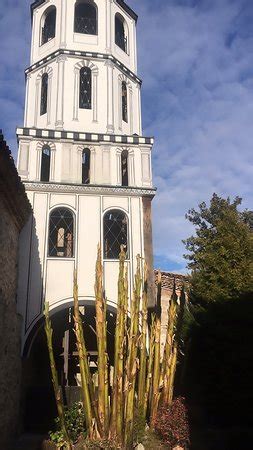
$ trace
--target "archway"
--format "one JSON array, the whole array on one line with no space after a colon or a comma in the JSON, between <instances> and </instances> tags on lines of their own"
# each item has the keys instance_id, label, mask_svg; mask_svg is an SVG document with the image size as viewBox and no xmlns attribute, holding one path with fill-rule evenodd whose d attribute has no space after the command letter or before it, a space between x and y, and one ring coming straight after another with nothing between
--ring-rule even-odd
<instances>
[{"instance_id":1,"label":"archway","mask_svg":"<svg viewBox=\"0 0 253 450\"><path fill-rule=\"evenodd\" d=\"M57 416L52 385L48 354L44 329L42 321L36 325L33 331L34 337L28 353L23 362L23 395L24 417L24 427L26 431L30 432L43 433L53 428L53 419ZM53 330L53 341L54 351L60 385L62 386L63 397L66 404L70 405L81 399L80 386L80 374L78 357L74 332L73 309L72 305L52 313L51 318ZM95 305L89 305L87 306L80 306L80 311L82 319L86 345L89 357L89 363L92 374L95 374L97 369L97 345L96 338ZM114 333L116 321L116 311L108 308L107 315L107 334L109 366L113 366L114 348Z\"/></svg>"}]
</instances>

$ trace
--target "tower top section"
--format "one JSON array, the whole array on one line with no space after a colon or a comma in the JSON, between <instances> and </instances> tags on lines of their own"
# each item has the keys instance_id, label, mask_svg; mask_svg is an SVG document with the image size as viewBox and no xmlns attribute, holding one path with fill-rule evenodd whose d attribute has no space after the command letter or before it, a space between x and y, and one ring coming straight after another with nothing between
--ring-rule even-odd
<instances>
[{"instance_id":1,"label":"tower top section","mask_svg":"<svg viewBox=\"0 0 253 450\"><path fill-rule=\"evenodd\" d=\"M64 50L79 52L89 52L90 54L105 55L110 55L117 60L136 75L137 69L136 28L137 15L134 12L123 0L37 0L31 5L32 17L32 35L31 58L31 67L38 63L43 66L44 60L56 52Z\"/></svg>"},{"instance_id":2,"label":"tower top section","mask_svg":"<svg viewBox=\"0 0 253 450\"><path fill-rule=\"evenodd\" d=\"M126 4L124 0L115 0L122 8L126 13L128 13L137 23L138 17L138 15ZM31 16L33 16L33 13L34 11L37 7L42 5L42 4L47 2L47 0L35 0L31 5Z\"/></svg>"}]
</instances>

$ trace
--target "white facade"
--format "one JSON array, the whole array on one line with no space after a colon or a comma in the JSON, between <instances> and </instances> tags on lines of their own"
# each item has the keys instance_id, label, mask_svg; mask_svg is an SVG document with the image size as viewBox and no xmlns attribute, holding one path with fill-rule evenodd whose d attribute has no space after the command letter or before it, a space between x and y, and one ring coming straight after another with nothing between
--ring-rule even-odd
<instances>
[{"instance_id":1,"label":"white facade","mask_svg":"<svg viewBox=\"0 0 253 450\"><path fill-rule=\"evenodd\" d=\"M151 155L153 139L142 136L140 95L141 81L137 76L136 39L136 14L121 0L37 0L32 6L33 27L31 53L31 65L26 71L27 83L24 127L17 129L19 145L18 168L33 209L33 216L21 235L20 274L18 297L19 311L24 318L23 344L32 339L33 333L43 314L43 302L49 300L51 312L72 303L73 269L77 268L80 300L84 303L94 302L95 262L98 242L102 247L106 295L110 306L116 308L117 292L118 260L112 256L108 257L105 248L105 215L111 210L124 212L127 231L127 243L130 289L132 291L136 256L148 257L145 249L152 247L151 231L144 233L144 217L143 198L150 204L155 192L152 182ZM52 215L57 209L69 211L73 218L71 231L60 228L55 246L70 245L72 250L65 253L50 248L52 229ZM92 5L96 14L96 25L92 16L81 17L79 24L93 26L94 33L75 32L77 9L81 5ZM124 39L123 47L115 43L115 27L121 27ZM55 17L55 30L46 27L45 23L50 13ZM47 164L43 159L46 148L50 157ZM127 159L127 169L123 167L123 154ZM115 22L115 15L120 18L120 25ZM84 149L89 156L85 164ZM84 71L86 77L82 86L81 81ZM86 6L81 6L81 12L86 11ZM122 173L127 170L127 181ZM88 179L83 176L87 168ZM67 231L69 242L65 241ZM46 79L46 88L42 87Z\"/></svg>"}]
</instances>

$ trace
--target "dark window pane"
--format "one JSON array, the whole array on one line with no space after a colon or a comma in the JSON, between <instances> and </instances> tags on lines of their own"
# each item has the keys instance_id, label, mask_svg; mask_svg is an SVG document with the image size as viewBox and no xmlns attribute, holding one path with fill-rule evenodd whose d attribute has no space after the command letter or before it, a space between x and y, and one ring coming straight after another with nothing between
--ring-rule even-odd
<instances>
[{"instance_id":1,"label":"dark window pane","mask_svg":"<svg viewBox=\"0 0 253 450\"><path fill-rule=\"evenodd\" d=\"M59 208L52 211L50 215L49 228L49 246L48 255L51 257L74 257L74 234L73 236L74 224L73 215L71 211L67 209L63 208Z\"/></svg>"},{"instance_id":2,"label":"dark window pane","mask_svg":"<svg viewBox=\"0 0 253 450\"><path fill-rule=\"evenodd\" d=\"M128 111L127 94L127 86L125 82L122 82L122 117L123 121L128 122Z\"/></svg>"},{"instance_id":3,"label":"dark window pane","mask_svg":"<svg viewBox=\"0 0 253 450\"><path fill-rule=\"evenodd\" d=\"M128 186L128 153L127 151L123 151L121 155L121 163L122 181L122 186Z\"/></svg>"},{"instance_id":4,"label":"dark window pane","mask_svg":"<svg viewBox=\"0 0 253 450\"><path fill-rule=\"evenodd\" d=\"M90 151L89 149L85 149L82 154L82 184L89 184L90 182Z\"/></svg>"},{"instance_id":5,"label":"dark window pane","mask_svg":"<svg viewBox=\"0 0 253 450\"><path fill-rule=\"evenodd\" d=\"M42 150L41 161L41 181L48 182L50 178L50 169L51 153L50 148L46 147L45 146Z\"/></svg>"},{"instance_id":6,"label":"dark window pane","mask_svg":"<svg viewBox=\"0 0 253 450\"><path fill-rule=\"evenodd\" d=\"M41 100L40 111L40 115L44 115L47 111L48 92L48 74L43 74L41 82Z\"/></svg>"},{"instance_id":7,"label":"dark window pane","mask_svg":"<svg viewBox=\"0 0 253 450\"><path fill-rule=\"evenodd\" d=\"M41 43L42 45L46 43L51 39L55 37L56 14L56 8L53 8L46 16L44 23L44 27L42 29L42 38Z\"/></svg>"},{"instance_id":8,"label":"dark window pane","mask_svg":"<svg viewBox=\"0 0 253 450\"><path fill-rule=\"evenodd\" d=\"M85 34L96 35L97 33L97 12L96 7L91 4L87 3L80 3L76 5L75 10L75 14L74 31L77 33L81 33Z\"/></svg>"},{"instance_id":9,"label":"dark window pane","mask_svg":"<svg viewBox=\"0 0 253 450\"><path fill-rule=\"evenodd\" d=\"M123 244L126 254L128 249L128 222L127 217L122 211L118 210L111 210L105 214L104 219L104 257L107 259L119 259L120 248Z\"/></svg>"},{"instance_id":10,"label":"dark window pane","mask_svg":"<svg viewBox=\"0 0 253 450\"><path fill-rule=\"evenodd\" d=\"M80 71L80 86L79 103L79 107L82 109L91 109L91 94L92 90L91 81L91 70L87 67L83 67Z\"/></svg>"},{"instance_id":11,"label":"dark window pane","mask_svg":"<svg viewBox=\"0 0 253 450\"><path fill-rule=\"evenodd\" d=\"M124 23L122 19L117 15L115 17L115 43L125 52L127 52L127 38L125 35Z\"/></svg>"}]
</instances>

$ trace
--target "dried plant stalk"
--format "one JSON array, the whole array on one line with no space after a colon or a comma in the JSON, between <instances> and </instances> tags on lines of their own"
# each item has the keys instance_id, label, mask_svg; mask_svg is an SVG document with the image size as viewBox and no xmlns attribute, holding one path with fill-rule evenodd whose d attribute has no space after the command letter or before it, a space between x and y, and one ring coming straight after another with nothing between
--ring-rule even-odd
<instances>
[{"instance_id":1,"label":"dried plant stalk","mask_svg":"<svg viewBox=\"0 0 253 450\"><path fill-rule=\"evenodd\" d=\"M64 406L61 393L61 388L59 384L57 371L55 361L52 341L53 331L49 314L49 304L47 301L45 304L44 317L45 315L45 329L47 340L47 344L49 355L50 365L52 377L52 381L54 390L55 397L58 414L60 422L60 426L66 443L67 449L72 449L72 445L68 433L65 422L64 413Z\"/></svg>"},{"instance_id":2,"label":"dried plant stalk","mask_svg":"<svg viewBox=\"0 0 253 450\"><path fill-rule=\"evenodd\" d=\"M107 343L107 334L106 311L106 303L103 290L103 273L101 257L101 250L99 245L98 248L96 267L96 278L95 289L96 303L95 301L96 309L96 330L98 354L98 414L101 426L102 437L107 437L108 433L109 415L108 383L108 366Z\"/></svg>"}]
</instances>

